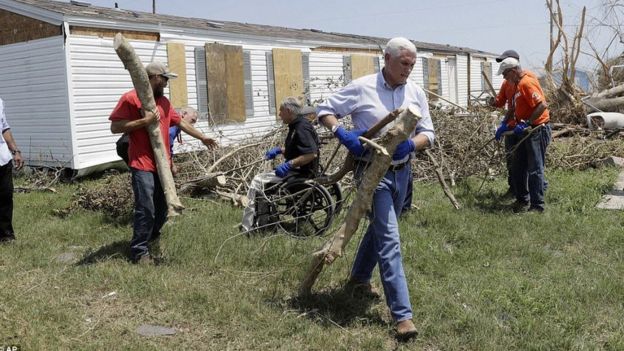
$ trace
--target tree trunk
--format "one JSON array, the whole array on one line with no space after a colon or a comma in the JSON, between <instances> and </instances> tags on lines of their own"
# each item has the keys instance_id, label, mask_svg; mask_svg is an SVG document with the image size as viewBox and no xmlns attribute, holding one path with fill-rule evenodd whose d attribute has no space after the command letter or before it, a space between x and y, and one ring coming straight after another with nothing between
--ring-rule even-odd
<instances>
[{"instance_id":1,"label":"tree trunk","mask_svg":"<svg viewBox=\"0 0 624 351\"><path fill-rule=\"evenodd\" d=\"M136 54L133 48L123 36L121 33L117 33L114 39L113 47L131 76L133 84L144 110L156 112L156 106L153 94L145 68ZM171 217L179 215L184 208L177 195L164 142L160 131L159 120L146 127L152 147L159 177L165 196L168 207L168 212L167 216Z\"/></svg>"},{"instance_id":2,"label":"tree trunk","mask_svg":"<svg viewBox=\"0 0 624 351\"><path fill-rule=\"evenodd\" d=\"M617 112L624 107L624 97L616 97L614 98L601 98L595 99L593 98L586 101L592 107L605 112Z\"/></svg>"},{"instance_id":3,"label":"tree trunk","mask_svg":"<svg viewBox=\"0 0 624 351\"><path fill-rule=\"evenodd\" d=\"M392 160L392 156L398 144L407 139L416 126L420 116L420 112L417 107L411 106L399 114L394 125L381 139L379 143L387 152L375 150L370 164L362 176L362 180L359 186L354 199L345 217L345 221L331 239L326 242L322 249L312 254L312 261L307 273L300 287L300 294L308 294L323 268L324 264L331 264L334 260L342 255L346 246L357 229L361 220L371 206L373 195L377 186L387 171Z\"/></svg>"}]
</instances>

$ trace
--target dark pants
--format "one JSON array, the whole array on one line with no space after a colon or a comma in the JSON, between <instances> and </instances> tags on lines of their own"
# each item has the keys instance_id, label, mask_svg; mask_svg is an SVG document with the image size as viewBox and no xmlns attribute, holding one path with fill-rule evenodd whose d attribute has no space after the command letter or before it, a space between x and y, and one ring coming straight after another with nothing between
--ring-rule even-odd
<instances>
[{"instance_id":1,"label":"dark pants","mask_svg":"<svg viewBox=\"0 0 624 351\"><path fill-rule=\"evenodd\" d=\"M13 181L12 172L13 166L11 160L5 165L0 167L0 239L7 238L14 238L14 231L12 226L13 204Z\"/></svg>"},{"instance_id":2,"label":"dark pants","mask_svg":"<svg viewBox=\"0 0 624 351\"><path fill-rule=\"evenodd\" d=\"M157 172L148 172L132 169L132 185L135 203L134 212L133 237L130 244L131 248L131 259L136 262L140 257L149 253L148 244L153 241L158 239L160 235L160 231L167 219L167 205Z\"/></svg>"},{"instance_id":3,"label":"dark pants","mask_svg":"<svg viewBox=\"0 0 624 351\"><path fill-rule=\"evenodd\" d=\"M546 150L551 140L551 128L549 124L545 124L540 129L535 131L525 140L522 143L515 152L512 172L515 184L516 198L518 202L530 203L532 208L540 209L544 210L544 194L547 182L544 175Z\"/></svg>"},{"instance_id":4,"label":"dark pants","mask_svg":"<svg viewBox=\"0 0 624 351\"><path fill-rule=\"evenodd\" d=\"M515 188L515 182L513 178L513 163L514 155L511 151L516 144L520 139L517 135L513 134L505 136L504 144L505 148L506 156L505 158L506 162L506 168L508 172L508 180L507 178L509 188L509 192L515 196L516 193Z\"/></svg>"},{"instance_id":5,"label":"dark pants","mask_svg":"<svg viewBox=\"0 0 624 351\"><path fill-rule=\"evenodd\" d=\"M413 176L412 172L410 172L408 181L407 186L406 194L403 206L401 213L406 213L410 211L411 211L413 199Z\"/></svg>"}]
</instances>

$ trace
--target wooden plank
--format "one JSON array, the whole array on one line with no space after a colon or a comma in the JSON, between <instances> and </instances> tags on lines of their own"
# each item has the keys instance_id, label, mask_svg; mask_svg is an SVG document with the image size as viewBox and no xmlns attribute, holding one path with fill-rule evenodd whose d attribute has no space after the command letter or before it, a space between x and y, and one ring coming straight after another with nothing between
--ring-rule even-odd
<instances>
[{"instance_id":1,"label":"wooden plank","mask_svg":"<svg viewBox=\"0 0 624 351\"><path fill-rule=\"evenodd\" d=\"M225 52L224 45L216 43L205 43L207 82L208 96L208 102L210 114L215 123L223 123L227 118L227 98Z\"/></svg>"},{"instance_id":2,"label":"wooden plank","mask_svg":"<svg viewBox=\"0 0 624 351\"><path fill-rule=\"evenodd\" d=\"M365 55L351 54L351 79L354 80L360 77L375 73L374 57L369 55Z\"/></svg>"},{"instance_id":3,"label":"wooden plank","mask_svg":"<svg viewBox=\"0 0 624 351\"><path fill-rule=\"evenodd\" d=\"M62 35L61 26L56 26L48 23L0 9L0 45L4 45L23 42L38 39Z\"/></svg>"},{"instance_id":4,"label":"wooden plank","mask_svg":"<svg viewBox=\"0 0 624 351\"><path fill-rule=\"evenodd\" d=\"M440 61L436 59L430 58L427 60L428 68L428 79L429 85L428 90L436 92L438 91L438 87L439 83L438 79L439 73Z\"/></svg>"},{"instance_id":5,"label":"wooden plank","mask_svg":"<svg viewBox=\"0 0 624 351\"><path fill-rule=\"evenodd\" d=\"M244 72L244 59L242 46L224 45L224 54L226 66L226 79L227 101L227 121L243 122L246 120L245 99Z\"/></svg>"},{"instance_id":6,"label":"wooden plank","mask_svg":"<svg viewBox=\"0 0 624 351\"><path fill-rule=\"evenodd\" d=\"M274 48L272 51L273 56L276 98L276 107L283 101L283 99L289 96L293 96L302 98L304 94L302 64L301 51L299 50ZM279 109L276 109L276 117L279 113Z\"/></svg>"},{"instance_id":7,"label":"wooden plank","mask_svg":"<svg viewBox=\"0 0 624 351\"><path fill-rule=\"evenodd\" d=\"M160 33L146 32L136 31L109 29L97 28L93 28L77 26L70 26L70 32L72 35L76 35L95 36L101 38L114 38L117 33L121 32L124 37L128 39L142 40L149 41L160 41Z\"/></svg>"},{"instance_id":8,"label":"wooden plank","mask_svg":"<svg viewBox=\"0 0 624 351\"><path fill-rule=\"evenodd\" d=\"M175 108L179 108L188 106L188 92L186 70L185 45L181 43L168 42L167 44L168 66L170 70L178 75L178 77L169 81L170 100Z\"/></svg>"}]
</instances>

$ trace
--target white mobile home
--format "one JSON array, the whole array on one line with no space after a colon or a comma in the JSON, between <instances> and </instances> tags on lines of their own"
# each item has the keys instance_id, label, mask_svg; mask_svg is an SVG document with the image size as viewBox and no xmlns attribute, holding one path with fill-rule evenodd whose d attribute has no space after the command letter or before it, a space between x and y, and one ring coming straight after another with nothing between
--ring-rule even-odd
<instances>
[{"instance_id":1,"label":"white mobile home","mask_svg":"<svg viewBox=\"0 0 624 351\"><path fill-rule=\"evenodd\" d=\"M110 134L108 117L121 94L132 88L131 80L112 47L114 33L122 32L145 63L156 60L167 63L180 77L171 81L167 93L175 107L190 106L197 108L204 117L197 126L223 145L262 134L276 124L276 104L286 95L306 96L310 102L319 101L350 80L379 70L384 65L380 49L389 39L335 33L162 15L91 6L87 3L37 0L0 0L0 73L4 79L0 83L0 96L4 101L7 118L29 164L67 167L81 172L119 160L115 152L115 135ZM411 77L418 83L450 101L465 106L485 89L481 72L485 71L496 88L502 83L494 74L497 68L494 54L471 49L415 41L419 58Z\"/></svg>"}]
</instances>

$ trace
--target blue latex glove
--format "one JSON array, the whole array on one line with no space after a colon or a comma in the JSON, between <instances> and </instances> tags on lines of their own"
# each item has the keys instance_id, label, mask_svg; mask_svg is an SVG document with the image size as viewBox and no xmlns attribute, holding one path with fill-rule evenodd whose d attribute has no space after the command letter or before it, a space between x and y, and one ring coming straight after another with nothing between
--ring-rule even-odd
<instances>
[{"instance_id":1,"label":"blue latex glove","mask_svg":"<svg viewBox=\"0 0 624 351\"><path fill-rule=\"evenodd\" d=\"M400 160L407 156L410 153L415 151L416 147L412 139L408 137L408 139L400 143L397 147L393 155L393 160Z\"/></svg>"},{"instance_id":2,"label":"blue latex glove","mask_svg":"<svg viewBox=\"0 0 624 351\"><path fill-rule=\"evenodd\" d=\"M496 141L500 141L503 135L503 133L507 131L508 129L506 122L507 121L502 121L500 125L497 129L495 133L495 137Z\"/></svg>"},{"instance_id":3,"label":"blue latex glove","mask_svg":"<svg viewBox=\"0 0 624 351\"><path fill-rule=\"evenodd\" d=\"M529 127L529 125L524 121L520 122L519 122L514 129L514 134L519 135L521 135L525 132L523 131Z\"/></svg>"},{"instance_id":4,"label":"blue latex glove","mask_svg":"<svg viewBox=\"0 0 624 351\"><path fill-rule=\"evenodd\" d=\"M287 161L279 165L275 168L275 173L278 177L282 178L285 177L292 168L292 165L290 161Z\"/></svg>"},{"instance_id":5,"label":"blue latex glove","mask_svg":"<svg viewBox=\"0 0 624 351\"><path fill-rule=\"evenodd\" d=\"M265 153L265 159L268 160L273 160L277 155L282 154L282 150L281 147L277 146L272 148Z\"/></svg>"},{"instance_id":6,"label":"blue latex glove","mask_svg":"<svg viewBox=\"0 0 624 351\"><path fill-rule=\"evenodd\" d=\"M341 144L345 145L350 152L356 156L360 156L364 154L366 150L362 145L358 138L360 136L364 134L367 130L359 130L347 131L342 126L337 128L337 129L334 133L339 140Z\"/></svg>"}]
</instances>

